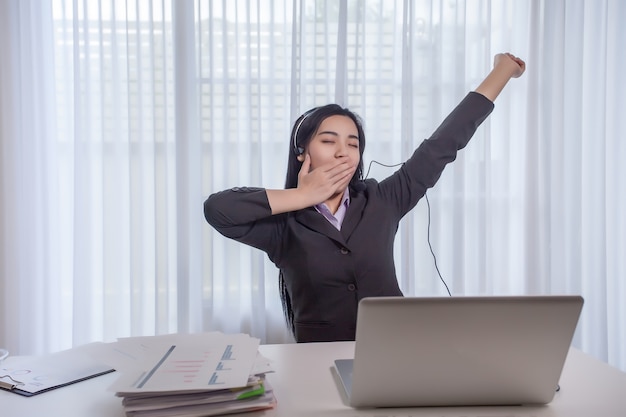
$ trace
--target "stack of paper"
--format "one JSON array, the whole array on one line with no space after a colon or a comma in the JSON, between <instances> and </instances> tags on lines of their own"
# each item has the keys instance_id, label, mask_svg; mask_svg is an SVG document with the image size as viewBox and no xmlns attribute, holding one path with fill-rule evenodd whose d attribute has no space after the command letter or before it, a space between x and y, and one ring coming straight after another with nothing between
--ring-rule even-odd
<instances>
[{"instance_id":1,"label":"stack of paper","mask_svg":"<svg viewBox=\"0 0 626 417\"><path fill-rule=\"evenodd\" d=\"M106 356L109 363L122 375L109 389L123 398L122 403L128 416L141 416L184 417L209 416L273 408L276 402L271 388L265 379L265 373L272 371L269 361L258 354L259 340L244 334L229 335L217 332L192 335L174 335L121 339L117 342L108 344L108 353L101 352L100 357Z\"/></svg>"}]
</instances>

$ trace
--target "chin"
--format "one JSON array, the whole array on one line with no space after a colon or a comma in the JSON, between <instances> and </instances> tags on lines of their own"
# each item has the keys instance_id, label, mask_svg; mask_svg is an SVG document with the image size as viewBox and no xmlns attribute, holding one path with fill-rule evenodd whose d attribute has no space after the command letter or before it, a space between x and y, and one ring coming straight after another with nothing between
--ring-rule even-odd
<instances>
[{"instance_id":1,"label":"chin","mask_svg":"<svg viewBox=\"0 0 626 417\"><path fill-rule=\"evenodd\" d=\"M348 187L348 185L344 186L346 187L343 187L334 194L333 193L333 197L337 197L343 195Z\"/></svg>"}]
</instances>

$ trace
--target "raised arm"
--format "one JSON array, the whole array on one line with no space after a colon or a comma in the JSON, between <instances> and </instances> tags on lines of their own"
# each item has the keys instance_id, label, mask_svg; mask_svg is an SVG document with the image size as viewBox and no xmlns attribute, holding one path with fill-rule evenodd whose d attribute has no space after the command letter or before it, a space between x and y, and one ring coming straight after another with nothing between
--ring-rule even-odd
<instances>
[{"instance_id":1,"label":"raised arm","mask_svg":"<svg viewBox=\"0 0 626 417\"><path fill-rule=\"evenodd\" d=\"M481 94L493 102L497 97L510 79L519 77L525 72L525 62L519 58L509 53L500 53L495 55L494 60L494 67L478 87L476 88L476 92Z\"/></svg>"}]
</instances>

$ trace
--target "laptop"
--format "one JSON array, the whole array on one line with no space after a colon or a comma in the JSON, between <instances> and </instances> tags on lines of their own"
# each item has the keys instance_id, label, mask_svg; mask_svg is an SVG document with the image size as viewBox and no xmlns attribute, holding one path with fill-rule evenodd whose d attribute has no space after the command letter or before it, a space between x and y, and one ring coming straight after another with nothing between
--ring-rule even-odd
<instances>
[{"instance_id":1,"label":"laptop","mask_svg":"<svg viewBox=\"0 0 626 417\"><path fill-rule=\"evenodd\" d=\"M513 296L387 297L364 298L359 302L354 359L336 359L335 366L350 406L357 408L367 407L467 406L478 405L525 405L550 403L559 387L559 380L573 337L583 305L583 297L576 295Z\"/></svg>"}]
</instances>

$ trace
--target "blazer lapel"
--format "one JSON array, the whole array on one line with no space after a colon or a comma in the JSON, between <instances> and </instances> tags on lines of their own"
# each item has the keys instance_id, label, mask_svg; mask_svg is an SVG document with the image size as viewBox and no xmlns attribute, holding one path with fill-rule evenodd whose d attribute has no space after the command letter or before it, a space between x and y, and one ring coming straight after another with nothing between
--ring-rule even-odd
<instances>
[{"instance_id":1,"label":"blazer lapel","mask_svg":"<svg viewBox=\"0 0 626 417\"><path fill-rule=\"evenodd\" d=\"M343 234L338 230L320 213L313 207L312 207L296 212L295 218L297 222L308 228L316 231L332 239L345 246L345 240Z\"/></svg>"},{"instance_id":2,"label":"blazer lapel","mask_svg":"<svg viewBox=\"0 0 626 417\"><path fill-rule=\"evenodd\" d=\"M355 192L351 194L350 203L341 227L341 233L345 239L345 241L348 241L351 235L361 220L363 211L365 207L366 202L366 198L363 192Z\"/></svg>"}]
</instances>

